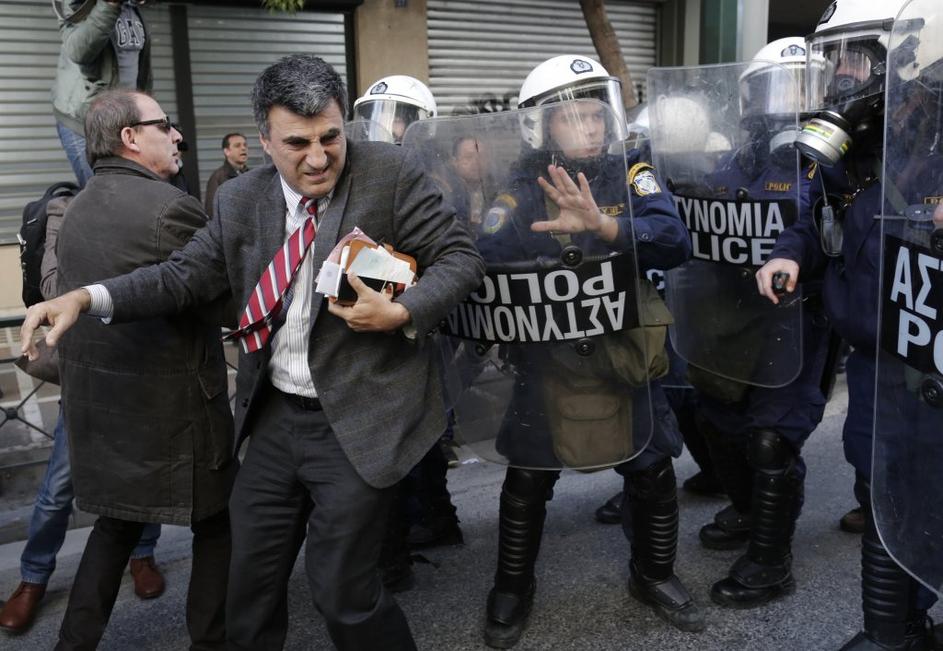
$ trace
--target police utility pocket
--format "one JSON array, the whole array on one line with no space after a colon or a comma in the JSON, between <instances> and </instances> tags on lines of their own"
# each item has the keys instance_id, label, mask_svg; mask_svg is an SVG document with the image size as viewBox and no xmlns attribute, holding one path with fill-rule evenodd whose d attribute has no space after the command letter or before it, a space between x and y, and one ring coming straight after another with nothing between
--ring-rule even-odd
<instances>
[{"instance_id":1,"label":"police utility pocket","mask_svg":"<svg viewBox=\"0 0 943 651\"><path fill-rule=\"evenodd\" d=\"M628 387L590 378L568 378L551 374L544 378L544 394L548 408L547 418L551 432L554 452L558 459L568 467L594 469L611 466L632 456L634 449L632 431L632 392Z\"/></svg>"},{"instance_id":2,"label":"police utility pocket","mask_svg":"<svg viewBox=\"0 0 943 651\"><path fill-rule=\"evenodd\" d=\"M543 387L547 416L555 454L562 463L573 468L597 468L611 466L631 457L634 452L632 417L633 390L667 374L669 364L665 347L666 328L672 321L672 316L650 282L643 282L640 287L640 326L592 338L593 350L587 355L582 355L569 345L561 345L551 350L543 378Z\"/></svg>"}]
</instances>

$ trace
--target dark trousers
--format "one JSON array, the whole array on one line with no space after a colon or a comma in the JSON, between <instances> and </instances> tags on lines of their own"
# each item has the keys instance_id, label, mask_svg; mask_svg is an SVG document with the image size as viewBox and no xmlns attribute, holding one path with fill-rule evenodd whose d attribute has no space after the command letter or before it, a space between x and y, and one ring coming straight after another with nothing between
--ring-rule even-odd
<instances>
[{"instance_id":1,"label":"dark trousers","mask_svg":"<svg viewBox=\"0 0 943 651\"><path fill-rule=\"evenodd\" d=\"M97 520L89 537L76 575L60 630L57 650L93 650L98 646L116 601L125 568L146 524L101 516ZM227 510L193 524L193 554L191 575L187 598L187 624L193 650L225 649L225 603L230 544L230 524Z\"/></svg>"},{"instance_id":2,"label":"dark trousers","mask_svg":"<svg viewBox=\"0 0 943 651\"><path fill-rule=\"evenodd\" d=\"M416 648L405 617L382 583L376 567L393 494L391 489L377 489L366 484L347 459L322 411L304 409L274 389L268 388L253 419L249 446L230 501L234 539L227 605L228 638L231 649L271 650L283 648L288 628L287 583L306 531L305 560L306 572L314 604L324 617L330 637L338 649L362 651L370 649L411 650Z\"/></svg>"}]
</instances>

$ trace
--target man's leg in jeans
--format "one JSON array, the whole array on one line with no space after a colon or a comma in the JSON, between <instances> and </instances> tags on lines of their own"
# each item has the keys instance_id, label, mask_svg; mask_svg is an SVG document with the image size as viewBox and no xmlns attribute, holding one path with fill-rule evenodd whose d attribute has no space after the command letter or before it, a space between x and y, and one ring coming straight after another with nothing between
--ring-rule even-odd
<instances>
[{"instance_id":1,"label":"man's leg in jeans","mask_svg":"<svg viewBox=\"0 0 943 651\"><path fill-rule=\"evenodd\" d=\"M30 627L40 603L45 594L45 587L56 566L56 556L63 543L72 507L73 496L69 463L68 442L60 410L59 419L55 429L54 440L46 472L35 502L29 528L27 543L21 556L21 573L22 581L0 610L0 628L13 633L22 633Z\"/></svg>"},{"instance_id":2,"label":"man's leg in jeans","mask_svg":"<svg viewBox=\"0 0 943 651\"><path fill-rule=\"evenodd\" d=\"M58 122L57 121L56 126L60 141L75 175L80 187L84 187L93 174L93 172L87 160L86 153L86 142L84 137Z\"/></svg>"},{"instance_id":3,"label":"man's leg in jeans","mask_svg":"<svg viewBox=\"0 0 943 651\"><path fill-rule=\"evenodd\" d=\"M63 543L72 510L73 491L71 479L68 439L60 409L52 448L44 478L35 502L28 533L28 539L21 556L21 573L23 581L36 584L46 584L56 566L56 556Z\"/></svg>"}]
</instances>

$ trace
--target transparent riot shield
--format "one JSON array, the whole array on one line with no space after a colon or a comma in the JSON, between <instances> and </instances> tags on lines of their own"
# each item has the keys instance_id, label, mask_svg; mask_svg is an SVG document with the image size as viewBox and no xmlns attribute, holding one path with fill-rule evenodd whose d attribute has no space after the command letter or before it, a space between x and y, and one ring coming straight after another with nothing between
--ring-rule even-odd
<instances>
[{"instance_id":1,"label":"transparent riot shield","mask_svg":"<svg viewBox=\"0 0 943 651\"><path fill-rule=\"evenodd\" d=\"M415 122L407 129L403 145L420 151L428 173L472 233L488 268L483 284L450 314L442 326L444 381L455 416L456 440L484 459L520 467L547 469L608 467L636 456L647 446L653 425L649 379L668 370L664 350L665 326L670 316L649 283L642 283L635 253L624 150L614 112L595 100L580 100L531 109ZM559 194L570 192L584 181L600 210L615 219L620 235L608 243L599 232L599 213L581 213L567 206ZM460 151L476 153L472 160L458 161ZM477 217L472 208L477 202L486 206ZM555 190L550 169L558 175Z\"/></svg>"},{"instance_id":2,"label":"transparent riot shield","mask_svg":"<svg viewBox=\"0 0 943 651\"><path fill-rule=\"evenodd\" d=\"M673 193L677 210L689 231L692 247L692 260L666 273L666 300L675 320L671 330L671 341L678 355L689 364L688 374L692 382L715 395L731 400L748 385L779 388L793 381L801 371L802 292L791 293L777 306L758 294L754 273L766 260L780 233L799 218L801 189L798 157L789 139L798 126L799 85L790 71L777 65L750 63L687 68L652 68L648 74L649 108L653 162Z\"/></svg>"},{"instance_id":3,"label":"transparent riot shield","mask_svg":"<svg viewBox=\"0 0 943 651\"><path fill-rule=\"evenodd\" d=\"M888 51L888 81L881 226L882 248L872 486L873 512L880 536L889 553L913 576L940 595L943 584L943 483L939 480L943 461L943 152L941 148L943 104L943 72L936 46L943 38L943 9L938 2L914 0L904 7L894 24Z\"/></svg>"},{"instance_id":4,"label":"transparent riot shield","mask_svg":"<svg viewBox=\"0 0 943 651\"><path fill-rule=\"evenodd\" d=\"M378 123L373 121L362 119L355 119L345 124L345 132L347 139L355 142L374 141L394 143L394 137L385 127Z\"/></svg>"}]
</instances>

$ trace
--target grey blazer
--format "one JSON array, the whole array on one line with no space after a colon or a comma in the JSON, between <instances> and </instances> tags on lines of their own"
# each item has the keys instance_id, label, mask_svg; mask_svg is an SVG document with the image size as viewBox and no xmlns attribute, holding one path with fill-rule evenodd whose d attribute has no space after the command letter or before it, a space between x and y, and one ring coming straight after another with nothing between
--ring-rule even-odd
<instances>
[{"instance_id":1,"label":"grey blazer","mask_svg":"<svg viewBox=\"0 0 943 651\"><path fill-rule=\"evenodd\" d=\"M420 274L419 282L397 299L408 309L419 335L415 340L379 333L354 333L342 320L328 313L321 294L314 295L308 362L324 412L349 460L364 480L375 487L388 487L404 477L436 441L446 426L440 371L426 334L436 327L451 308L480 284L485 267L471 239L433 183L425 177L415 152L383 143L348 143L347 163L319 225L313 252L315 266L318 270L340 237L358 226L376 241L383 241L416 258ZM265 268L283 243L286 206L277 170L271 165L247 172L219 187L215 217L168 261L104 282L114 302L115 323L177 312L230 294L240 313ZM240 352L235 417L237 448L249 433L246 426L264 382L271 347L252 354Z\"/></svg>"}]
</instances>

